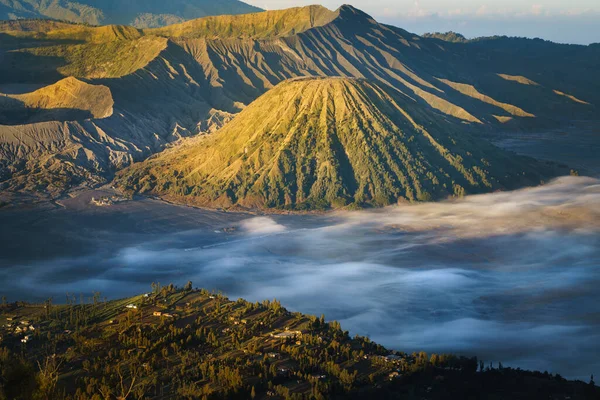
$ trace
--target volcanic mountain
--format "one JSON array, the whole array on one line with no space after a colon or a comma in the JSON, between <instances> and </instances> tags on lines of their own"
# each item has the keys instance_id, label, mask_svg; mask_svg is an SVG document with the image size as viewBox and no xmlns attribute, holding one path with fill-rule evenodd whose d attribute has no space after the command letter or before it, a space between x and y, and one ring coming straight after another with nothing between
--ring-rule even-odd
<instances>
[{"instance_id":1,"label":"volcanic mountain","mask_svg":"<svg viewBox=\"0 0 600 400\"><path fill-rule=\"evenodd\" d=\"M0 0L0 19L46 18L97 25L106 24L121 24L132 25L140 28L157 27L212 15L235 14L242 14L260 11L260 9L237 0L126 0L79 0L75 1L61 0Z\"/></svg>"},{"instance_id":2,"label":"volcanic mountain","mask_svg":"<svg viewBox=\"0 0 600 400\"><path fill-rule=\"evenodd\" d=\"M116 181L124 190L158 195L173 200L211 207L223 207L311 209L336 208L346 206L386 205L404 200L429 200L538 183L559 171L533 160L507 153L454 127L439 114L423 112L410 97L382 84L354 78L298 78L283 82L255 101L217 133L170 149L120 173Z\"/></svg>"},{"instance_id":3,"label":"volcanic mountain","mask_svg":"<svg viewBox=\"0 0 600 400\"><path fill-rule=\"evenodd\" d=\"M455 130L476 133L481 137L493 131L528 131L569 126L575 121L600 121L597 106L600 102L600 48L596 46L570 46L535 40L499 37L456 43L416 35L398 28L378 23L368 15L350 6L331 11L318 6L248 14L208 17L156 29L138 29L126 26L89 26L55 21L23 20L0 22L0 91L10 97L31 93L71 77L92 86L108 88L113 104L111 115L86 112L94 105L78 104L84 112L52 113L37 109L35 115L56 116L53 120L29 118L0 122L0 189L57 196L76 186L108 182L118 170L163 150L176 140L216 131L263 94L287 79L311 76L360 78L402 93L410 99L416 113L436 116L436 122L424 120L420 123L434 136L442 120L447 120Z\"/></svg>"}]
</instances>

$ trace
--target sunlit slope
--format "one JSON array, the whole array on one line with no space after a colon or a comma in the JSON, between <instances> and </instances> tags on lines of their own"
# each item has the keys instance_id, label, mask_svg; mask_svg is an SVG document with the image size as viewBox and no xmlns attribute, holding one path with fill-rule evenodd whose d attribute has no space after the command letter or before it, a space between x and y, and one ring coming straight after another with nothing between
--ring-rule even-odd
<instances>
[{"instance_id":1,"label":"sunlit slope","mask_svg":"<svg viewBox=\"0 0 600 400\"><path fill-rule=\"evenodd\" d=\"M0 83L31 82L51 82L64 77L73 76L79 78L96 78L119 77L130 74L146 66L167 47L167 39L150 36L143 36L142 32L134 28L123 26L108 26L96 27L49 21L5 21L0 24Z\"/></svg>"},{"instance_id":2,"label":"sunlit slope","mask_svg":"<svg viewBox=\"0 0 600 400\"><path fill-rule=\"evenodd\" d=\"M0 94L0 123L10 125L46 121L59 121L92 118L106 118L112 114L114 102L109 88L101 85L91 85L73 78L66 78L53 85L48 86L30 93L22 94Z\"/></svg>"},{"instance_id":3,"label":"sunlit slope","mask_svg":"<svg viewBox=\"0 0 600 400\"><path fill-rule=\"evenodd\" d=\"M239 14L261 11L260 9L236 0L167 0L79 0L75 1L63 0L42 1L36 0L1 0L0 5L0 19L49 18L96 25L105 24L120 24L133 25L141 28L159 26L212 15Z\"/></svg>"},{"instance_id":4,"label":"sunlit slope","mask_svg":"<svg viewBox=\"0 0 600 400\"><path fill-rule=\"evenodd\" d=\"M161 36L175 38L217 38L221 39L232 38L253 38L278 37L293 35L318 26L323 26L335 19L338 14L324 7L315 5L313 6L303 7L233 16L226 16L208 17L162 28L146 30L146 33Z\"/></svg>"},{"instance_id":5,"label":"sunlit slope","mask_svg":"<svg viewBox=\"0 0 600 400\"><path fill-rule=\"evenodd\" d=\"M361 79L337 78L301 78L282 83L254 102L221 130L210 137L171 149L140 164L136 164L118 176L118 184L126 190L160 195L172 199L212 207L282 208L303 209L391 204L400 200L423 201L538 183L554 172L550 167L538 165L535 161L506 153L468 134L457 132L437 114L422 113L407 96L394 94L393 89Z\"/></svg>"}]
</instances>

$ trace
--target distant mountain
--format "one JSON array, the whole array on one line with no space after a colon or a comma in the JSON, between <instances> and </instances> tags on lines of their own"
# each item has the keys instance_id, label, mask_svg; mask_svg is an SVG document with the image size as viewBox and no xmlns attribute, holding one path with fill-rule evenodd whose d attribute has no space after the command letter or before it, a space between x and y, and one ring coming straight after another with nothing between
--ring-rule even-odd
<instances>
[{"instance_id":1,"label":"distant mountain","mask_svg":"<svg viewBox=\"0 0 600 400\"><path fill-rule=\"evenodd\" d=\"M48 18L95 25L119 24L124 25L130 25L140 28L157 27L212 15L244 14L261 11L261 9L237 0L220 0L216 1L206 0L84 0L71 1L65 0L0 0L0 19Z\"/></svg>"},{"instance_id":2,"label":"distant mountain","mask_svg":"<svg viewBox=\"0 0 600 400\"><path fill-rule=\"evenodd\" d=\"M299 78L281 83L251 104L220 131L211 136L166 151L119 174L116 182L124 190L158 195L174 200L212 207L282 208L299 209L334 208L346 206L387 205L402 200L421 201L534 184L550 177L558 171L534 161L507 153L446 123L441 114L425 112L414 104L411 98L388 87L361 79L339 78Z\"/></svg>"},{"instance_id":3,"label":"distant mountain","mask_svg":"<svg viewBox=\"0 0 600 400\"><path fill-rule=\"evenodd\" d=\"M421 123L431 135L444 134L445 122L454 129L474 136L504 130L542 130L570 125L573 121L599 121L597 106L600 102L600 52L597 46L561 45L543 41L500 37L462 43L452 43L418 36L398 28L380 24L359 10L346 5L335 11L318 6L233 16L209 17L156 29L139 29L116 25L96 27L46 20L20 20L0 23L0 92L9 95L29 93L72 76L88 84L109 88L114 103L113 113L103 119L83 114L61 113L54 120L5 122L0 127L0 185L1 189L60 195L73 186L108 182L117 171L164 149L177 140L218 130L260 96L287 79L308 76L360 78L409 98L414 110L436 116Z\"/></svg>"},{"instance_id":4,"label":"distant mountain","mask_svg":"<svg viewBox=\"0 0 600 400\"><path fill-rule=\"evenodd\" d=\"M426 38L431 38L443 40L448 42L459 43L465 43L469 41L466 37L459 33L450 31L443 33L439 32L431 33L426 33L422 36Z\"/></svg>"}]
</instances>

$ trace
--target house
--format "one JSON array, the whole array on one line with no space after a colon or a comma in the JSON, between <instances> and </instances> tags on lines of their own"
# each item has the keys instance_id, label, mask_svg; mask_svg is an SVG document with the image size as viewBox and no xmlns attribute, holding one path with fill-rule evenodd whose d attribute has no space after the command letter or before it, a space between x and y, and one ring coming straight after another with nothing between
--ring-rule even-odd
<instances>
[{"instance_id":1,"label":"house","mask_svg":"<svg viewBox=\"0 0 600 400\"><path fill-rule=\"evenodd\" d=\"M277 338L281 338L285 339L290 338L294 338L298 337L302 335L302 332L300 331L284 331L286 332L282 332L274 334L272 332L271 336Z\"/></svg>"},{"instance_id":2,"label":"house","mask_svg":"<svg viewBox=\"0 0 600 400\"><path fill-rule=\"evenodd\" d=\"M394 354L392 354L385 357L386 361L390 362L399 361L403 358L402 357Z\"/></svg>"},{"instance_id":3,"label":"house","mask_svg":"<svg viewBox=\"0 0 600 400\"><path fill-rule=\"evenodd\" d=\"M279 353L271 352L267 354L269 358L279 359L280 357Z\"/></svg>"},{"instance_id":4,"label":"house","mask_svg":"<svg viewBox=\"0 0 600 400\"><path fill-rule=\"evenodd\" d=\"M25 326L29 326L30 325L30 321L27 320L24 320L20 321L21 324Z\"/></svg>"},{"instance_id":5,"label":"house","mask_svg":"<svg viewBox=\"0 0 600 400\"><path fill-rule=\"evenodd\" d=\"M161 315L164 317L167 318L174 318L174 315L173 314L165 313Z\"/></svg>"},{"instance_id":6,"label":"house","mask_svg":"<svg viewBox=\"0 0 600 400\"><path fill-rule=\"evenodd\" d=\"M25 337L21 339L22 344L23 343L27 343L31 338L31 336L30 335L26 335Z\"/></svg>"},{"instance_id":7,"label":"house","mask_svg":"<svg viewBox=\"0 0 600 400\"><path fill-rule=\"evenodd\" d=\"M161 317L162 316L162 312L158 311L154 311L153 314L153 316L157 317Z\"/></svg>"},{"instance_id":8,"label":"house","mask_svg":"<svg viewBox=\"0 0 600 400\"><path fill-rule=\"evenodd\" d=\"M402 375L400 374L396 371L393 372L389 374L389 379L392 380L393 380L400 377Z\"/></svg>"},{"instance_id":9,"label":"house","mask_svg":"<svg viewBox=\"0 0 600 400\"><path fill-rule=\"evenodd\" d=\"M137 305L132 304L129 304L125 307L128 309L137 310L138 306L137 308Z\"/></svg>"}]
</instances>

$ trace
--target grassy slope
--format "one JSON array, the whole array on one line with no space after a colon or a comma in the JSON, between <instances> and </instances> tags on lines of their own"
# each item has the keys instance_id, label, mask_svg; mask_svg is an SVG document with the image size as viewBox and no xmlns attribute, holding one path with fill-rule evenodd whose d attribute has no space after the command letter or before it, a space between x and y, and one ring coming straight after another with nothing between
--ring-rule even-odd
<instances>
[{"instance_id":1,"label":"grassy slope","mask_svg":"<svg viewBox=\"0 0 600 400\"><path fill-rule=\"evenodd\" d=\"M89 118L106 118L112 114L114 104L111 93L108 87L99 85L91 85L73 78L66 78L54 84L29 93L12 95L0 95L0 121L7 122L12 125L19 123L29 123L44 120L68 120L69 110L74 115L85 115ZM19 112L28 114L24 121L18 118ZM62 116L58 113L67 114Z\"/></svg>"},{"instance_id":2,"label":"grassy slope","mask_svg":"<svg viewBox=\"0 0 600 400\"><path fill-rule=\"evenodd\" d=\"M421 201L514 187L525 184L536 184L555 173L553 169L524 158L508 154L466 133L458 134L458 129L438 116L424 113L406 96L395 93L389 88L364 80L336 78L305 78L284 82L251 104L231 122L210 138L175 148L123 172L117 180L124 189L157 194L206 206L240 206L252 208L334 208L350 205L386 205L400 200Z\"/></svg>"},{"instance_id":3,"label":"grassy slope","mask_svg":"<svg viewBox=\"0 0 600 400\"><path fill-rule=\"evenodd\" d=\"M208 17L162 28L147 30L147 34L175 38L198 38L202 37L223 39L230 38L258 38L287 36L302 32L314 27L325 25L333 20L337 14L321 6L304 7L234 16Z\"/></svg>"}]
</instances>

